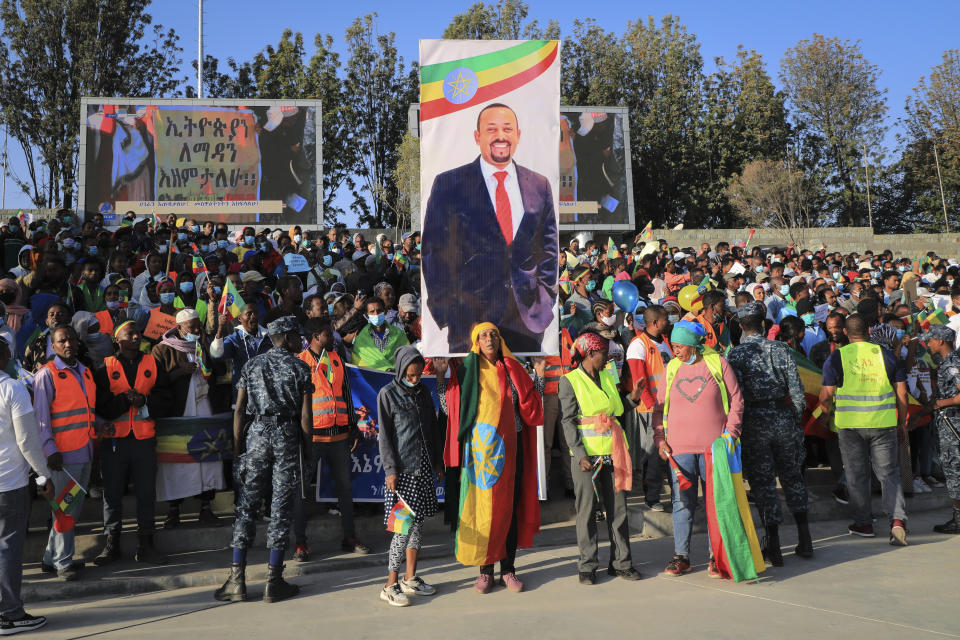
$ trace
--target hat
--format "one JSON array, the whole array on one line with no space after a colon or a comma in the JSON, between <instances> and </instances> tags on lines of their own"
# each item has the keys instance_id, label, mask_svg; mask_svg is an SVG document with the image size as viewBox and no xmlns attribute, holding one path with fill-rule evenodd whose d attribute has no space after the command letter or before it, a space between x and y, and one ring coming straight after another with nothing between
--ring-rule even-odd
<instances>
[{"instance_id":1,"label":"hat","mask_svg":"<svg viewBox=\"0 0 960 640\"><path fill-rule=\"evenodd\" d=\"M413 230L405 233L401 235L402 241L408 240L407 239L412 237L414 234Z\"/></svg>"},{"instance_id":2,"label":"hat","mask_svg":"<svg viewBox=\"0 0 960 640\"><path fill-rule=\"evenodd\" d=\"M678 253L673 254L672 258L674 261L679 260L685 259L687 256L685 253L681 252L676 252Z\"/></svg>"},{"instance_id":3,"label":"hat","mask_svg":"<svg viewBox=\"0 0 960 640\"><path fill-rule=\"evenodd\" d=\"M761 304L757 301L753 301L743 305L737 309L737 316L740 320L753 318L760 319L765 318L765 313Z\"/></svg>"},{"instance_id":4,"label":"hat","mask_svg":"<svg viewBox=\"0 0 960 640\"><path fill-rule=\"evenodd\" d=\"M795 275L789 280L789 284L791 285L795 284L799 282L804 283L807 281L802 277L804 276Z\"/></svg>"},{"instance_id":5,"label":"hat","mask_svg":"<svg viewBox=\"0 0 960 640\"><path fill-rule=\"evenodd\" d=\"M398 302L398 311L405 313L415 313L419 314L420 310L420 305L417 296L411 293L401 295Z\"/></svg>"},{"instance_id":6,"label":"hat","mask_svg":"<svg viewBox=\"0 0 960 640\"><path fill-rule=\"evenodd\" d=\"M268 324L267 329L270 336L282 335L289 333L299 333L301 332L299 324L294 316L284 316Z\"/></svg>"},{"instance_id":7,"label":"hat","mask_svg":"<svg viewBox=\"0 0 960 640\"><path fill-rule=\"evenodd\" d=\"M258 282L263 280L266 278L262 274L257 271L253 270L249 270L241 274L241 283L254 282Z\"/></svg>"},{"instance_id":8,"label":"hat","mask_svg":"<svg viewBox=\"0 0 960 640\"><path fill-rule=\"evenodd\" d=\"M695 322L682 320L673 325L670 339L673 344L680 344L701 349L706 336L706 332L703 326L699 322Z\"/></svg>"},{"instance_id":9,"label":"hat","mask_svg":"<svg viewBox=\"0 0 960 640\"><path fill-rule=\"evenodd\" d=\"M929 341L932 338L938 339L953 345L955 341L956 335L955 331L946 325L931 325L928 331L927 331L921 335L921 339L925 342Z\"/></svg>"},{"instance_id":10,"label":"hat","mask_svg":"<svg viewBox=\"0 0 960 640\"><path fill-rule=\"evenodd\" d=\"M367 255L366 252L360 250L356 250L351 256L351 260L357 260L363 258Z\"/></svg>"},{"instance_id":11,"label":"hat","mask_svg":"<svg viewBox=\"0 0 960 640\"><path fill-rule=\"evenodd\" d=\"M917 297L931 297L932 295L931 291L927 288L923 287L917 287Z\"/></svg>"},{"instance_id":12,"label":"hat","mask_svg":"<svg viewBox=\"0 0 960 640\"><path fill-rule=\"evenodd\" d=\"M199 314L195 309L191 308L184 308L177 313L175 320L177 324L182 324L190 321L195 319L199 319Z\"/></svg>"},{"instance_id":13,"label":"hat","mask_svg":"<svg viewBox=\"0 0 960 640\"><path fill-rule=\"evenodd\" d=\"M769 279L770 275L767 273L759 273L761 274L757 274L756 278L757 282L763 282Z\"/></svg>"}]
</instances>

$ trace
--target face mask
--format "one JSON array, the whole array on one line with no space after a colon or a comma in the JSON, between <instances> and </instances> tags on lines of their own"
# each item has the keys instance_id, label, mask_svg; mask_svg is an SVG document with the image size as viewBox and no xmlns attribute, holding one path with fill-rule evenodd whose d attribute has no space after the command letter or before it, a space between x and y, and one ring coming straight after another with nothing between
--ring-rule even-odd
<instances>
[{"instance_id":1,"label":"face mask","mask_svg":"<svg viewBox=\"0 0 960 640\"><path fill-rule=\"evenodd\" d=\"M300 234L295 234L293 237L293 241L295 244L299 244L302 240L302 235Z\"/></svg>"},{"instance_id":2,"label":"face mask","mask_svg":"<svg viewBox=\"0 0 960 640\"><path fill-rule=\"evenodd\" d=\"M328 313L330 315L334 315L334 303L333 305L332 303L327 305Z\"/></svg>"},{"instance_id":3,"label":"face mask","mask_svg":"<svg viewBox=\"0 0 960 640\"><path fill-rule=\"evenodd\" d=\"M226 265L221 265L218 269L219 274L222 276L226 276L227 270L227 269Z\"/></svg>"},{"instance_id":4,"label":"face mask","mask_svg":"<svg viewBox=\"0 0 960 640\"><path fill-rule=\"evenodd\" d=\"M390 253L386 256L388 261L393 261L394 257L394 254Z\"/></svg>"},{"instance_id":5,"label":"face mask","mask_svg":"<svg viewBox=\"0 0 960 640\"><path fill-rule=\"evenodd\" d=\"M815 313L807 313L800 316L806 326L812 326L814 322L815 317Z\"/></svg>"},{"instance_id":6,"label":"face mask","mask_svg":"<svg viewBox=\"0 0 960 640\"><path fill-rule=\"evenodd\" d=\"M190 333L185 336L185 340L186 340L190 342L196 342L199 340L200 336L197 334Z\"/></svg>"},{"instance_id":7,"label":"face mask","mask_svg":"<svg viewBox=\"0 0 960 640\"><path fill-rule=\"evenodd\" d=\"M839 281L841 274L838 272L834 272L833 271L832 276L835 281Z\"/></svg>"},{"instance_id":8,"label":"face mask","mask_svg":"<svg viewBox=\"0 0 960 640\"><path fill-rule=\"evenodd\" d=\"M187 240L187 234L182 232L178 232L177 237L178 241L183 242Z\"/></svg>"},{"instance_id":9,"label":"face mask","mask_svg":"<svg viewBox=\"0 0 960 640\"><path fill-rule=\"evenodd\" d=\"M161 253L166 253L168 249L168 245L164 243L165 244L160 244L158 247L158 251Z\"/></svg>"},{"instance_id":10,"label":"face mask","mask_svg":"<svg viewBox=\"0 0 960 640\"><path fill-rule=\"evenodd\" d=\"M593 249L590 253L591 256L596 256L598 255L598 251L597 249Z\"/></svg>"},{"instance_id":11,"label":"face mask","mask_svg":"<svg viewBox=\"0 0 960 640\"><path fill-rule=\"evenodd\" d=\"M595 290L596 286L596 282L592 280L587 282L585 286L587 291L589 292Z\"/></svg>"},{"instance_id":12,"label":"face mask","mask_svg":"<svg viewBox=\"0 0 960 640\"><path fill-rule=\"evenodd\" d=\"M259 250L264 253L268 252L267 251L267 243L260 243L259 246Z\"/></svg>"},{"instance_id":13,"label":"face mask","mask_svg":"<svg viewBox=\"0 0 960 640\"><path fill-rule=\"evenodd\" d=\"M680 321L680 316L678 315L669 315L668 318L668 322L669 320L670 324L675 324Z\"/></svg>"},{"instance_id":14,"label":"face mask","mask_svg":"<svg viewBox=\"0 0 960 640\"><path fill-rule=\"evenodd\" d=\"M71 216L67 215L63 216L63 221L65 224L69 224L71 221Z\"/></svg>"},{"instance_id":15,"label":"face mask","mask_svg":"<svg viewBox=\"0 0 960 640\"><path fill-rule=\"evenodd\" d=\"M160 302L163 304L173 304L175 297L175 293L171 292L166 292L164 293L160 293L159 296Z\"/></svg>"},{"instance_id":16,"label":"face mask","mask_svg":"<svg viewBox=\"0 0 960 640\"><path fill-rule=\"evenodd\" d=\"M323 257L323 264L328 267L332 265L333 259L332 261L332 256L326 253Z\"/></svg>"},{"instance_id":17,"label":"face mask","mask_svg":"<svg viewBox=\"0 0 960 640\"><path fill-rule=\"evenodd\" d=\"M779 292L780 290L781 295L785 296L789 295L789 291L790 289L789 285L785 284L780 287Z\"/></svg>"},{"instance_id":18,"label":"face mask","mask_svg":"<svg viewBox=\"0 0 960 640\"><path fill-rule=\"evenodd\" d=\"M75 244L73 239L72 238L68 238L63 241L63 247L67 249L71 249L73 248Z\"/></svg>"},{"instance_id":19,"label":"face mask","mask_svg":"<svg viewBox=\"0 0 960 640\"><path fill-rule=\"evenodd\" d=\"M605 325L609 327L613 326L616 322L616 315L607 317L601 316L601 322Z\"/></svg>"},{"instance_id":20,"label":"face mask","mask_svg":"<svg viewBox=\"0 0 960 640\"><path fill-rule=\"evenodd\" d=\"M312 246L312 241L308 240L304 240L302 244L306 247L308 247Z\"/></svg>"},{"instance_id":21,"label":"face mask","mask_svg":"<svg viewBox=\"0 0 960 640\"><path fill-rule=\"evenodd\" d=\"M370 316L367 316L368 321L371 325L375 327L379 327L384 324L385 320L385 314L381 313Z\"/></svg>"},{"instance_id":22,"label":"face mask","mask_svg":"<svg viewBox=\"0 0 960 640\"><path fill-rule=\"evenodd\" d=\"M694 364L694 363L696 359L696 353L693 353L690 357L690 358L685 361L684 360L684 364L690 365Z\"/></svg>"},{"instance_id":23,"label":"face mask","mask_svg":"<svg viewBox=\"0 0 960 640\"><path fill-rule=\"evenodd\" d=\"M903 273L907 272L907 268L903 266L901 266L897 268L898 272Z\"/></svg>"},{"instance_id":24,"label":"face mask","mask_svg":"<svg viewBox=\"0 0 960 640\"><path fill-rule=\"evenodd\" d=\"M106 301L106 305L107 309L112 310L120 309L119 308L119 301Z\"/></svg>"},{"instance_id":25,"label":"face mask","mask_svg":"<svg viewBox=\"0 0 960 640\"><path fill-rule=\"evenodd\" d=\"M755 272L760 273L761 273L764 271L764 267L762 266L756 266L755 268Z\"/></svg>"},{"instance_id":26,"label":"face mask","mask_svg":"<svg viewBox=\"0 0 960 640\"><path fill-rule=\"evenodd\" d=\"M421 249L421 243L417 243L416 247L419 252Z\"/></svg>"},{"instance_id":27,"label":"face mask","mask_svg":"<svg viewBox=\"0 0 960 640\"><path fill-rule=\"evenodd\" d=\"M412 383L407 380L406 378L401 378L402 383L407 387L410 388L414 388L416 385L416 383Z\"/></svg>"},{"instance_id":28,"label":"face mask","mask_svg":"<svg viewBox=\"0 0 960 640\"><path fill-rule=\"evenodd\" d=\"M207 248L209 252L215 252L218 247L218 246L216 242L212 242L208 244Z\"/></svg>"},{"instance_id":29,"label":"face mask","mask_svg":"<svg viewBox=\"0 0 960 640\"><path fill-rule=\"evenodd\" d=\"M217 243L218 248L221 248L226 249L229 245L229 244L228 240L219 240Z\"/></svg>"},{"instance_id":30,"label":"face mask","mask_svg":"<svg viewBox=\"0 0 960 640\"><path fill-rule=\"evenodd\" d=\"M905 330L901 329L897 329L895 333L896 337L899 341L901 339L905 336Z\"/></svg>"},{"instance_id":31,"label":"face mask","mask_svg":"<svg viewBox=\"0 0 960 640\"><path fill-rule=\"evenodd\" d=\"M244 236L244 244L247 246L251 247L254 245L255 237L253 236Z\"/></svg>"},{"instance_id":32,"label":"face mask","mask_svg":"<svg viewBox=\"0 0 960 640\"><path fill-rule=\"evenodd\" d=\"M96 256L98 252L98 248L96 245L92 245L87 248L87 250L89 255L92 256Z\"/></svg>"},{"instance_id":33,"label":"face mask","mask_svg":"<svg viewBox=\"0 0 960 640\"><path fill-rule=\"evenodd\" d=\"M188 293L192 292L194 289L194 283L187 281L188 282L183 282L179 284L179 288L181 292Z\"/></svg>"},{"instance_id":34,"label":"face mask","mask_svg":"<svg viewBox=\"0 0 960 640\"><path fill-rule=\"evenodd\" d=\"M200 227L198 225L194 225L190 228L193 233L197 233L200 231Z\"/></svg>"}]
</instances>

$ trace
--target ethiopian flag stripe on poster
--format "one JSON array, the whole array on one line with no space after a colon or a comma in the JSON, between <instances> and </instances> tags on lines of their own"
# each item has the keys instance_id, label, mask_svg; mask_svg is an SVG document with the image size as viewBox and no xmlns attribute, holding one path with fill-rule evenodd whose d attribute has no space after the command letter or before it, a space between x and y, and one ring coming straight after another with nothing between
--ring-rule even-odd
<instances>
[{"instance_id":1,"label":"ethiopian flag stripe on poster","mask_svg":"<svg viewBox=\"0 0 960 640\"><path fill-rule=\"evenodd\" d=\"M490 101L527 83L547 70L558 56L559 41L527 41L499 51L423 66L421 70L421 121L438 117Z\"/></svg>"}]
</instances>

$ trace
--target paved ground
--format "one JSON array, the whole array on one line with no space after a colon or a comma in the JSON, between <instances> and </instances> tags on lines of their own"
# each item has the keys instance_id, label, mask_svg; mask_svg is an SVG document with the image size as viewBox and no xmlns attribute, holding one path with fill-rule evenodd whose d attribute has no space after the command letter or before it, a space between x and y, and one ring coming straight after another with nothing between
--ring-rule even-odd
<instances>
[{"instance_id":1,"label":"paved ground","mask_svg":"<svg viewBox=\"0 0 960 640\"><path fill-rule=\"evenodd\" d=\"M960 637L960 621L955 604L956 567L960 561L960 538L930 534L931 525L947 518L944 512L925 512L910 520L910 547L891 548L884 537L868 540L845 535L846 520L814 523L816 557L810 561L793 557L794 531L784 531L785 568L767 570L759 582L738 584L705 577L706 536L696 535L693 541L695 572L682 578L668 578L659 574L672 552L671 538L633 541L634 562L646 579L634 584L605 576L596 587L580 586L575 577L576 552L571 524L552 525L539 539L539 547L521 554L517 562L528 592L516 595L501 589L482 597L470 589L476 570L458 565L449 556L449 540L432 538L431 559L424 562L419 573L439 588L436 596L419 600L407 609L393 609L377 599L384 575L384 567L358 567L347 571L321 572L292 579L303 588L300 597L270 606L259 601L263 585L250 584L252 602L227 605L214 602L210 586L119 597L102 597L37 603L28 610L51 617L47 629L27 635L32 638L193 638L302 637L307 634L337 638L410 637L447 640L496 637L561 638L618 637L625 632L650 637L693 638L911 638Z\"/></svg>"}]
</instances>

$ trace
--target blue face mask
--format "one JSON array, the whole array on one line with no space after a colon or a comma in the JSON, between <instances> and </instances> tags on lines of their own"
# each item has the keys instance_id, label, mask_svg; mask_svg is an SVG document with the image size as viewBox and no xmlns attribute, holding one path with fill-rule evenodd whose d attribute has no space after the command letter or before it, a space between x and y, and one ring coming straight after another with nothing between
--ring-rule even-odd
<instances>
[{"instance_id":1,"label":"blue face mask","mask_svg":"<svg viewBox=\"0 0 960 640\"><path fill-rule=\"evenodd\" d=\"M419 252L421 249L421 243L417 243L416 247Z\"/></svg>"},{"instance_id":2,"label":"blue face mask","mask_svg":"<svg viewBox=\"0 0 960 640\"><path fill-rule=\"evenodd\" d=\"M590 253L591 256L597 256L598 254L598 250L596 249L592 249Z\"/></svg>"},{"instance_id":3,"label":"blue face mask","mask_svg":"<svg viewBox=\"0 0 960 640\"><path fill-rule=\"evenodd\" d=\"M383 325L385 321L385 314L381 313L370 316L367 316L368 321L371 325L375 327L379 327Z\"/></svg>"},{"instance_id":4,"label":"blue face mask","mask_svg":"<svg viewBox=\"0 0 960 640\"><path fill-rule=\"evenodd\" d=\"M260 243L259 246L259 250L264 253L268 252L267 251L267 243Z\"/></svg>"},{"instance_id":5,"label":"blue face mask","mask_svg":"<svg viewBox=\"0 0 960 640\"><path fill-rule=\"evenodd\" d=\"M302 235L300 234L295 234L293 237L293 241L295 244L299 244L302 240Z\"/></svg>"},{"instance_id":6,"label":"blue face mask","mask_svg":"<svg viewBox=\"0 0 960 640\"><path fill-rule=\"evenodd\" d=\"M244 242L246 246L250 246L251 248L254 244L255 238L254 236L245 236L244 238Z\"/></svg>"},{"instance_id":7,"label":"blue face mask","mask_svg":"<svg viewBox=\"0 0 960 640\"><path fill-rule=\"evenodd\" d=\"M833 271L832 276L835 281L839 281L841 276L842 275L838 272L834 272Z\"/></svg>"},{"instance_id":8,"label":"blue face mask","mask_svg":"<svg viewBox=\"0 0 960 640\"><path fill-rule=\"evenodd\" d=\"M762 266L756 266L755 268L755 272L760 273L761 273L764 271L764 267Z\"/></svg>"},{"instance_id":9,"label":"blue face mask","mask_svg":"<svg viewBox=\"0 0 960 640\"><path fill-rule=\"evenodd\" d=\"M177 235L178 241L183 242L187 240L187 234L179 231Z\"/></svg>"},{"instance_id":10,"label":"blue face mask","mask_svg":"<svg viewBox=\"0 0 960 640\"><path fill-rule=\"evenodd\" d=\"M191 293L194 289L194 283L187 281L185 282L179 283L179 290L185 293Z\"/></svg>"},{"instance_id":11,"label":"blue face mask","mask_svg":"<svg viewBox=\"0 0 960 640\"><path fill-rule=\"evenodd\" d=\"M789 285L785 284L782 284L780 288L780 293L784 296L785 296L789 295L789 291L790 289Z\"/></svg>"},{"instance_id":12,"label":"blue face mask","mask_svg":"<svg viewBox=\"0 0 960 640\"><path fill-rule=\"evenodd\" d=\"M175 297L175 293L171 292L166 292L164 293L160 293L159 296L160 302L163 304L173 304Z\"/></svg>"},{"instance_id":13,"label":"blue face mask","mask_svg":"<svg viewBox=\"0 0 960 640\"><path fill-rule=\"evenodd\" d=\"M394 253L390 253L386 255L388 261L393 261L394 257Z\"/></svg>"},{"instance_id":14,"label":"blue face mask","mask_svg":"<svg viewBox=\"0 0 960 640\"><path fill-rule=\"evenodd\" d=\"M304 240L303 243L304 246L308 247L312 246L312 241L310 240Z\"/></svg>"},{"instance_id":15,"label":"blue face mask","mask_svg":"<svg viewBox=\"0 0 960 640\"><path fill-rule=\"evenodd\" d=\"M196 342L199 340L200 336L197 334L190 333L185 336L185 340L186 340L190 342Z\"/></svg>"},{"instance_id":16,"label":"blue face mask","mask_svg":"<svg viewBox=\"0 0 960 640\"><path fill-rule=\"evenodd\" d=\"M88 254L91 256L96 256L98 252L98 248L96 245L92 245L88 247Z\"/></svg>"},{"instance_id":17,"label":"blue face mask","mask_svg":"<svg viewBox=\"0 0 960 640\"><path fill-rule=\"evenodd\" d=\"M193 233L197 233L200 231L200 227L197 225L193 225L192 227L191 225L191 230Z\"/></svg>"},{"instance_id":18,"label":"blue face mask","mask_svg":"<svg viewBox=\"0 0 960 640\"><path fill-rule=\"evenodd\" d=\"M815 313L806 313L801 316L801 320L808 326L812 326L814 322L815 318Z\"/></svg>"},{"instance_id":19,"label":"blue face mask","mask_svg":"<svg viewBox=\"0 0 960 640\"><path fill-rule=\"evenodd\" d=\"M588 292L595 290L596 286L596 282L592 280L591 280L586 283L585 287Z\"/></svg>"},{"instance_id":20,"label":"blue face mask","mask_svg":"<svg viewBox=\"0 0 960 640\"><path fill-rule=\"evenodd\" d=\"M164 243L165 244L160 244L157 248L160 253L166 253L168 249L168 245Z\"/></svg>"},{"instance_id":21,"label":"blue face mask","mask_svg":"<svg viewBox=\"0 0 960 640\"><path fill-rule=\"evenodd\" d=\"M696 361L696 353L693 353L685 362L684 360L684 364L691 365Z\"/></svg>"},{"instance_id":22,"label":"blue face mask","mask_svg":"<svg viewBox=\"0 0 960 640\"><path fill-rule=\"evenodd\" d=\"M323 264L328 267L332 265L333 260L331 255L327 254L326 253L323 257Z\"/></svg>"},{"instance_id":23,"label":"blue face mask","mask_svg":"<svg viewBox=\"0 0 960 640\"><path fill-rule=\"evenodd\" d=\"M409 382L406 378L401 378L401 382L407 387L409 388L413 388L415 387L417 383L413 383Z\"/></svg>"},{"instance_id":24,"label":"blue face mask","mask_svg":"<svg viewBox=\"0 0 960 640\"><path fill-rule=\"evenodd\" d=\"M898 272L903 273L904 273L908 270L907 269L905 266L901 266L897 268Z\"/></svg>"},{"instance_id":25,"label":"blue face mask","mask_svg":"<svg viewBox=\"0 0 960 640\"><path fill-rule=\"evenodd\" d=\"M327 305L329 315L334 315L334 304L332 303Z\"/></svg>"},{"instance_id":26,"label":"blue face mask","mask_svg":"<svg viewBox=\"0 0 960 640\"><path fill-rule=\"evenodd\" d=\"M228 240L219 240L217 243L218 247L221 248L226 249L229 245L229 244Z\"/></svg>"},{"instance_id":27,"label":"blue face mask","mask_svg":"<svg viewBox=\"0 0 960 640\"><path fill-rule=\"evenodd\" d=\"M222 288L218 286L213 286L215 294L219 295L222 291Z\"/></svg>"},{"instance_id":28,"label":"blue face mask","mask_svg":"<svg viewBox=\"0 0 960 640\"><path fill-rule=\"evenodd\" d=\"M212 242L208 244L208 251L211 252L215 252L218 247L216 242Z\"/></svg>"}]
</instances>

